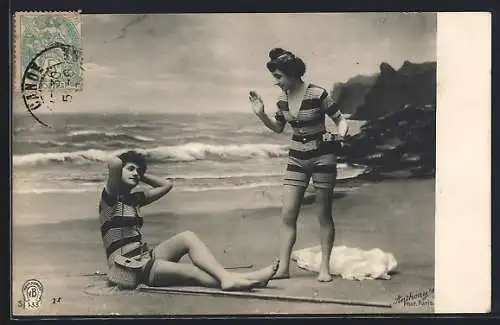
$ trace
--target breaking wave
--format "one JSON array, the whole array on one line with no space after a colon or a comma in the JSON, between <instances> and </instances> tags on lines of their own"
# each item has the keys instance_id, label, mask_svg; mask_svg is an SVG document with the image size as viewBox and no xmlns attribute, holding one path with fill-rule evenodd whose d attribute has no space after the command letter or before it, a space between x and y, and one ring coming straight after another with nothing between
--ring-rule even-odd
<instances>
[{"instance_id":1,"label":"breaking wave","mask_svg":"<svg viewBox=\"0 0 500 325\"><path fill-rule=\"evenodd\" d=\"M184 162L200 160L227 161L242 160L256 158L273 158L287 156L287 145L267 144L218 145L199 143L188 143L183 145L171 146L162 146L145 149L137 149L137 151L145 155L150 163L173 162ZM113 155L117 155L125 150L114 151L95 149L89 149L70 152L46 153L35 153L13 156L13 162L14 166L28 166L52 164L90 164L98 162L103 162Z\"/></svg>"}]
</instances>

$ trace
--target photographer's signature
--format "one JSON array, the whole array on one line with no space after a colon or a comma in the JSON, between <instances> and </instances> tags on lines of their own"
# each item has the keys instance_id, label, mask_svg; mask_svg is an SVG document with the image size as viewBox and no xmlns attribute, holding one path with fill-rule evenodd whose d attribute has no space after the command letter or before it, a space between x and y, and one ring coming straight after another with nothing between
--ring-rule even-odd
<instances>
[{"instance_id":1,"label":"photographer's signature","mask_svg":"<svg viewBox=\"0 0 500 325\"><path fill-rule=\"evenodd\" d=\"M424 289L410 292L404 295L398 295L394 298L393 305L401 305L405 307L420 307L425 306L430 307L434 306L434 288Z\"/></svg>"}]
</instances>

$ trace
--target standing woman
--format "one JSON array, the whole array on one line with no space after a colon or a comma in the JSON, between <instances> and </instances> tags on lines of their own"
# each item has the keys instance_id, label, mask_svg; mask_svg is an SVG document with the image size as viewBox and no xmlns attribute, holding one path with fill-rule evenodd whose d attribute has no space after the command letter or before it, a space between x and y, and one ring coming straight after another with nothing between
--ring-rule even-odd
<instances>
[{"instance_id":1,"label":"standing woman","mask_svg":"<svg viewBox=\"0 0 500 325\"><path fill-rule=\"evenodd\" d=\"M319 86L304 82L302 78L306 69L304 62L292 53L280 48L273 48L269 54L270 60L267 64L267 68L275 79L275 84L281 88L282 92L277 102L277 111L273 118L268 116L264 109L264 104L260 96L252 90L249 98L255 113L266 127L277 133L282 133L287 122L293 129L284 184L285 191L282 212L282 224L280 232L280 264L274 278L288 278L291 253L296 240L296 227L302 199L311 179L316 190L316 200L320 230L321 256L320 272L317 278L319 282L327 282L333 280L329 268L330 257L334 242L335 232L332 211L333 190L335 185L337 172L335 148L338 142L331 141L331 134L326 131L325 122L325 115L329 116L338 127L340 142L347 133L349 125L326 90Z\"/></svg>"}]
</instances>

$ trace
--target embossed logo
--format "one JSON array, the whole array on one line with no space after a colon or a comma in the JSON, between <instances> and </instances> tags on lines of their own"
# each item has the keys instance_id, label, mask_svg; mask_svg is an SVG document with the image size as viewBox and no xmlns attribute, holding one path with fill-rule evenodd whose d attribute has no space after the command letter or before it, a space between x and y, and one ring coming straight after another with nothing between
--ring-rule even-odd
<instances>
[{"instance_id":1,"label":"embossed logo","mask_svg":"<svg viewBox=\"0 0 500 325\"><path fill-rule=\"evenodd\" d=\"M43 291L43 286L41 282L35 279L31 279L26 281L23 285L22 289L23 301L23 308L30 310L38 309L40 307Z\"/></svg>"}]
</instances>

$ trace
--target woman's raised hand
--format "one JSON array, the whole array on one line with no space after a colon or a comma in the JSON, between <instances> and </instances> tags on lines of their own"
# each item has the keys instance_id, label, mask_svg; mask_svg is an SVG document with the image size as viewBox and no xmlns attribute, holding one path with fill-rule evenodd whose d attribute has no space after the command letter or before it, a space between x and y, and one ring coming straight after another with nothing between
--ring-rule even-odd
<instances>
[{"instance_id":1,"label":"woman's raised hand","mask_svg":"<svg viewBox=\"0 0 500 325\"><path fill-rule=\"evenodd\" d=\"M249 92L249 99L251 103L252 107L253 110L256 115L262 115L264 112L264 104L262 98L253 90Z\"/></svg>"}]
</instances>

